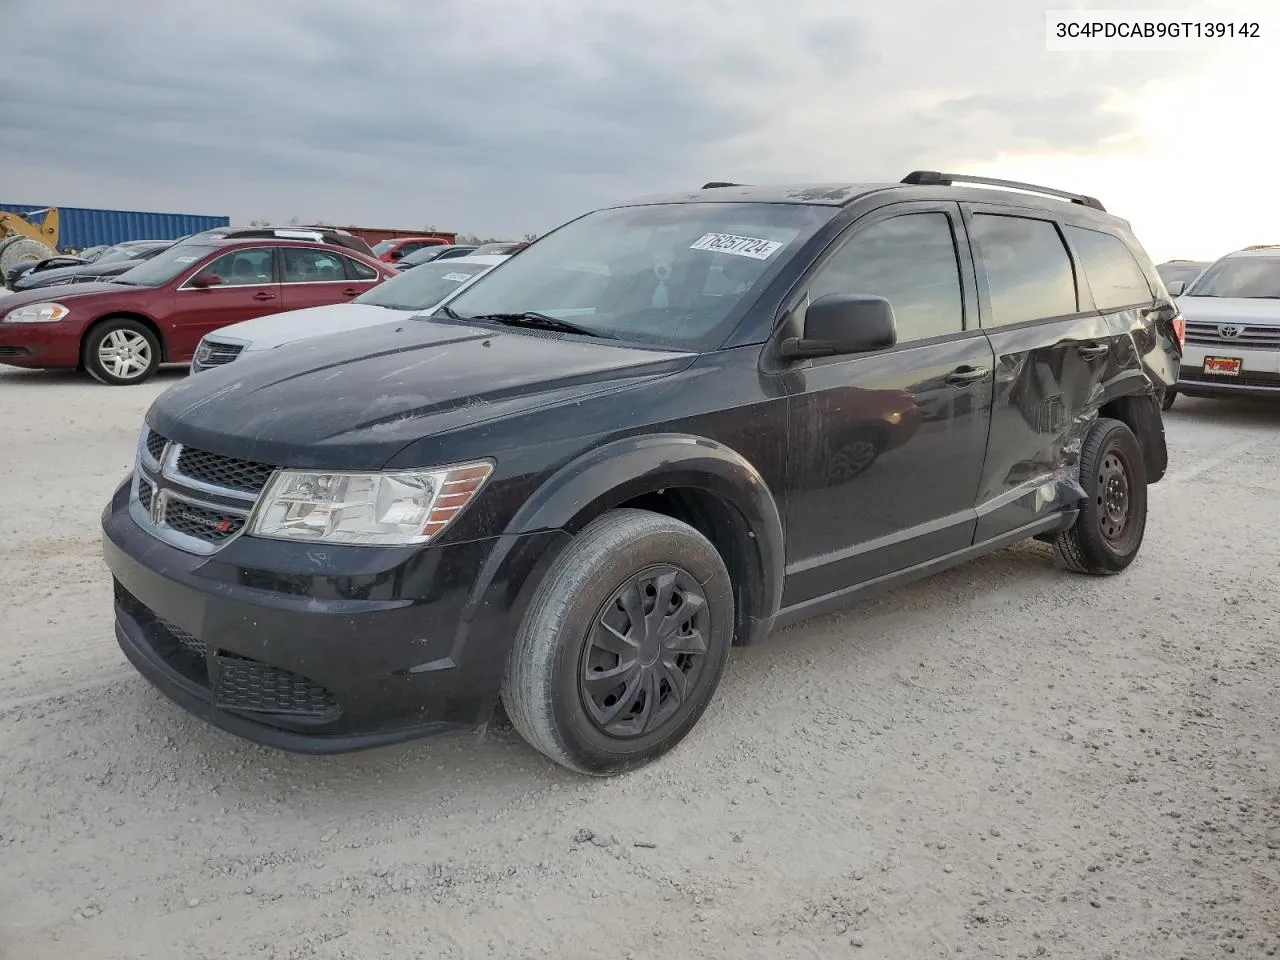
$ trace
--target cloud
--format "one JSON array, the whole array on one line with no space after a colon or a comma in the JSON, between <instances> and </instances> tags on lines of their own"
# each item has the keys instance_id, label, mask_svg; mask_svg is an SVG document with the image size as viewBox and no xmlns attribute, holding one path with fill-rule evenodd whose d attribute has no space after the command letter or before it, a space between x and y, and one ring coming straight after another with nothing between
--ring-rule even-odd
<instances>
[{"instance_id":1,"label":"cloud","mask_svg":"<svg viewBox=\"0 0 1280 960\"><path fill-rule=\"evenodd\" d=\"M240 220L297 216L371 225L434 226L509 236L548 228L597 204L720 178L787 181L895 178L913 167L969 162L1020 148L1088 152L1133 133L1132 117L1104 108L1118 93L1195 67L1189 58L1096 57L1085 71L1073 57L1044 51L1043 11L1020 0L990 0L979 9L945 0L906 0L854 9L849 0L795 0L782 6L757 0L653 0L641 6L581 0L402 3L376 0L167 1L5 0L6 57L0 60L0 175L5 201L227 213Z\"/></svg>"}]
</instances>

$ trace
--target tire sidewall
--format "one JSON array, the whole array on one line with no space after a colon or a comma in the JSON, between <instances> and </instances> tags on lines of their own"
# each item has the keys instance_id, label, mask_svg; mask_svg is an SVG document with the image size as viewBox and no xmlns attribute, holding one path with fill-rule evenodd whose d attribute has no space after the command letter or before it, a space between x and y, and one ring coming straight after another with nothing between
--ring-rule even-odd
<instances>
[{"instance_id":1,"label":"tire sidewall","mask_svg":"<svg viewBox=\"0 0 1280 960\"><path fill-rule=\"evenodd\" d=\"M1121 421L1107 420L1096 423L1085 447L1091 452L1081 462L1081 483L1087 495L1081 511L1080 536L1092 554L1109 570L1118 571L1128 566L1140 551L1144 539L1147 516L1147 487L1145 466L1140 445L1131 430ZM1097 476L1098 467L1108 451L1114 449L1120 453L1128 469L1132 514L1129 522L1137 524L1140 529L1129 550L1120 553L1102 534L1100 528L1099 486Z\"/></svg>"},{"instance_id":2,"label":"tire sidewall","mask_svg":"<svg viewBox=\"0 0 1280 960\"><path fill-rule=\"evenodd\" d=\"M690 528L688 536L674 530L639 537L625 552L614 553L599 560L587 578L586 588L564 608L557 651L550 673L551 705L557 737L564 749L582 769L592 773L616 773L642 765L672 747L692 729L712 699L728 658L734 630L734 608L730 578L715 548ZM597 728L588 716L579 691L579 669L589 634L602 605L632 576L660 563L678 566L697 580L705 592L711 623L706 661L686 700L686 710L680 718L649 734L631 739L612 738ZM549 589L560 589L552 582Z\"/></svg>"},{"instance_id":3,"label":"tire sidewall","mask_svg":"<svg viewBox=\"0 0 1280 960\"><path fill-rule=\"evenodd\" d=\"M144 325L136 321L122 318L103 322L94 328L85 340L82 357L82 362L86 370L101 383L114 386L136 385L145 381L154 375L160 364L160 345L155 334ZM102 342L111 332L122 329L138 333L147 339L151 350L151 363L142 373L132 378L121 378L112 374L103 367L98 356L98 351Z\"/></svg>"}]
</instances>

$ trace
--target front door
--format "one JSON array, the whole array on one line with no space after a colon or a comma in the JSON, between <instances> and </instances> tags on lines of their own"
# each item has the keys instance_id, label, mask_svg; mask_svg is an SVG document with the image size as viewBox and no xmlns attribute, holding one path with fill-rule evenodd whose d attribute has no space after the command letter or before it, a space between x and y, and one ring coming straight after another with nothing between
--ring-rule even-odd
<instances>
[{"instance_id":1,"label":"front door","mask_svg":"<svg viewBox=\"0 0 1280 960\"><path fill-rule=\"evenodd\" d=\"M176 290L176 312L169 340L169 361L189 362L202 336L227 325L278 312L281 308L280 286L276 281L273 247L239 248L214 258L195 274L214 274L222 280L217 286L193 287L189 278Z\"/></svg>"},{"instance_id":2,"label":"front door","mask_svg":"<svg viewBox=\"0 0 1280 960\"><path fill-rule=\"evenodd\" d=\"M1074 469L1085 434L1099 403L1099 393L1114 345L1112 329L1077 286L1078 273L1057 223L1042 211L974 205L966 208L983 309L983 326L991 341L996 359L991 433L978 501L978 541L1017 529L1060 509L1069 493L1058 484L1075 482Z\"/></svg>"},{"instance_id":3,"label":"front door","mask_svg":"<svg viewBox=\"0 0 1280 960\"><path fill-rule=\"evenodd\" d=\"M349 259L332 250L286 246L281 248L283 310L290 311L346 302L373 285L372 281L356 281L349 278L345 261Z\"/></svg>"},{"instance_id":4,"label":"front door","mask_svg":"<svg viewBox=\"0 0 1280 960\"><path fill-rule=\"evenodd\" d=\"M873 354L813 360L788 378L797 392L791 399L790 466L787 495L787 573L783 606L800 604L971 546L975 524L974 506L988 433L993 358L989 342L978 326L967 248L956 243L962 229L956 204L898 204L856 223L812 276L798 309L820 296L837 293L883 296L894 308L898 341L896 347Z\"/></svg>"}]
</instances>

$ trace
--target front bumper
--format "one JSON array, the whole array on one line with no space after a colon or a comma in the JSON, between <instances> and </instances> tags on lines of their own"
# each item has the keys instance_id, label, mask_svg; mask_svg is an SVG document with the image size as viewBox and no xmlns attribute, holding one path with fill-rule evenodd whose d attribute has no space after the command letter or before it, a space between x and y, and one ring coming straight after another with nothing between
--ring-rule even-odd
<instances>
[{"instance_id":1,"label":"front bumper","mask_svg":"<svg viewBox=\"0 0 1280 960\"><path fill-rule=\"evenodd\" d=\"M32 368L75 367L79 365L79 353L80 333L79 325L67 326L64 322L52 323L8 323L0 320L0 364ZM5 298L0 298L0 317L5 313Z\"/></svg>"},{"instance_id":2,"label":"front bumper","mask_svg":"<svg viewBox=\"0 0 1280 960\"><path fill-rule=\"evenodd\" d=\"M1255 397L1280 398L1280 351L1216 345L1187 344L1175 389L1180 393L1194 397ZM1223 357L1241 360L1239 374L1227 376L1204 372L1205 357Z\"/></svg>"},{"instance_id":3,"label":"front bumper","mask_svg":"<svg viewBox=\"0 0 1280 960\"><path fill-rule=\"evenodd\" d=\"M103 514L103 551L115 582L116 636L124 652L139 671L179 705L224 730L269 746L308 754L342 752L484 725L494 708L506 659L534 574L567 534L551 532L420 548L341 547L286 543L241 536L211 556L195 556L158 540L138 526L128 511L129 485L120 487Z\"/></svg>"}]
</instances>

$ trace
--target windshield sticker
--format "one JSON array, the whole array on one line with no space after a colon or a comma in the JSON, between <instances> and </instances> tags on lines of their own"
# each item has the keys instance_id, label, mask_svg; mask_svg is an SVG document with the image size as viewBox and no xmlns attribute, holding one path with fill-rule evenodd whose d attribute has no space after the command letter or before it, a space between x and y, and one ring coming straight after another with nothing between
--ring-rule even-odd
<instances>
[{"instance_id":1,"label":"windshield sticker","mask_svg":"<svg viewBox=\"0 0 1280 960\"><path fill-rule=\"evenodd\" d=\"M455 282L461 282L470 279L470 275L468 274L454 272L443 275L442 279Z\"/></svg>"},{"instance_id":2,"label":"windshield sticker","mask_svg":"<svg viewBox=\"0 0 1280 960\"><path fill-rule=\"evenodd\" d=\"M194 262L199 258L195 256L185 256L174 259L176 263L189 263Z\"/></svg>"},{"instance_id":3,"label":"windshield sticker","mask_svg":"<svg viewBox=\"0 0 1280 960\"><path fill-rule=\"evenodd\" d=\"M713 233L708 233L692 244L689 249L723 253L765 261L784 245L780 242L742 236Z\"/></svg>"}]
</instances>

